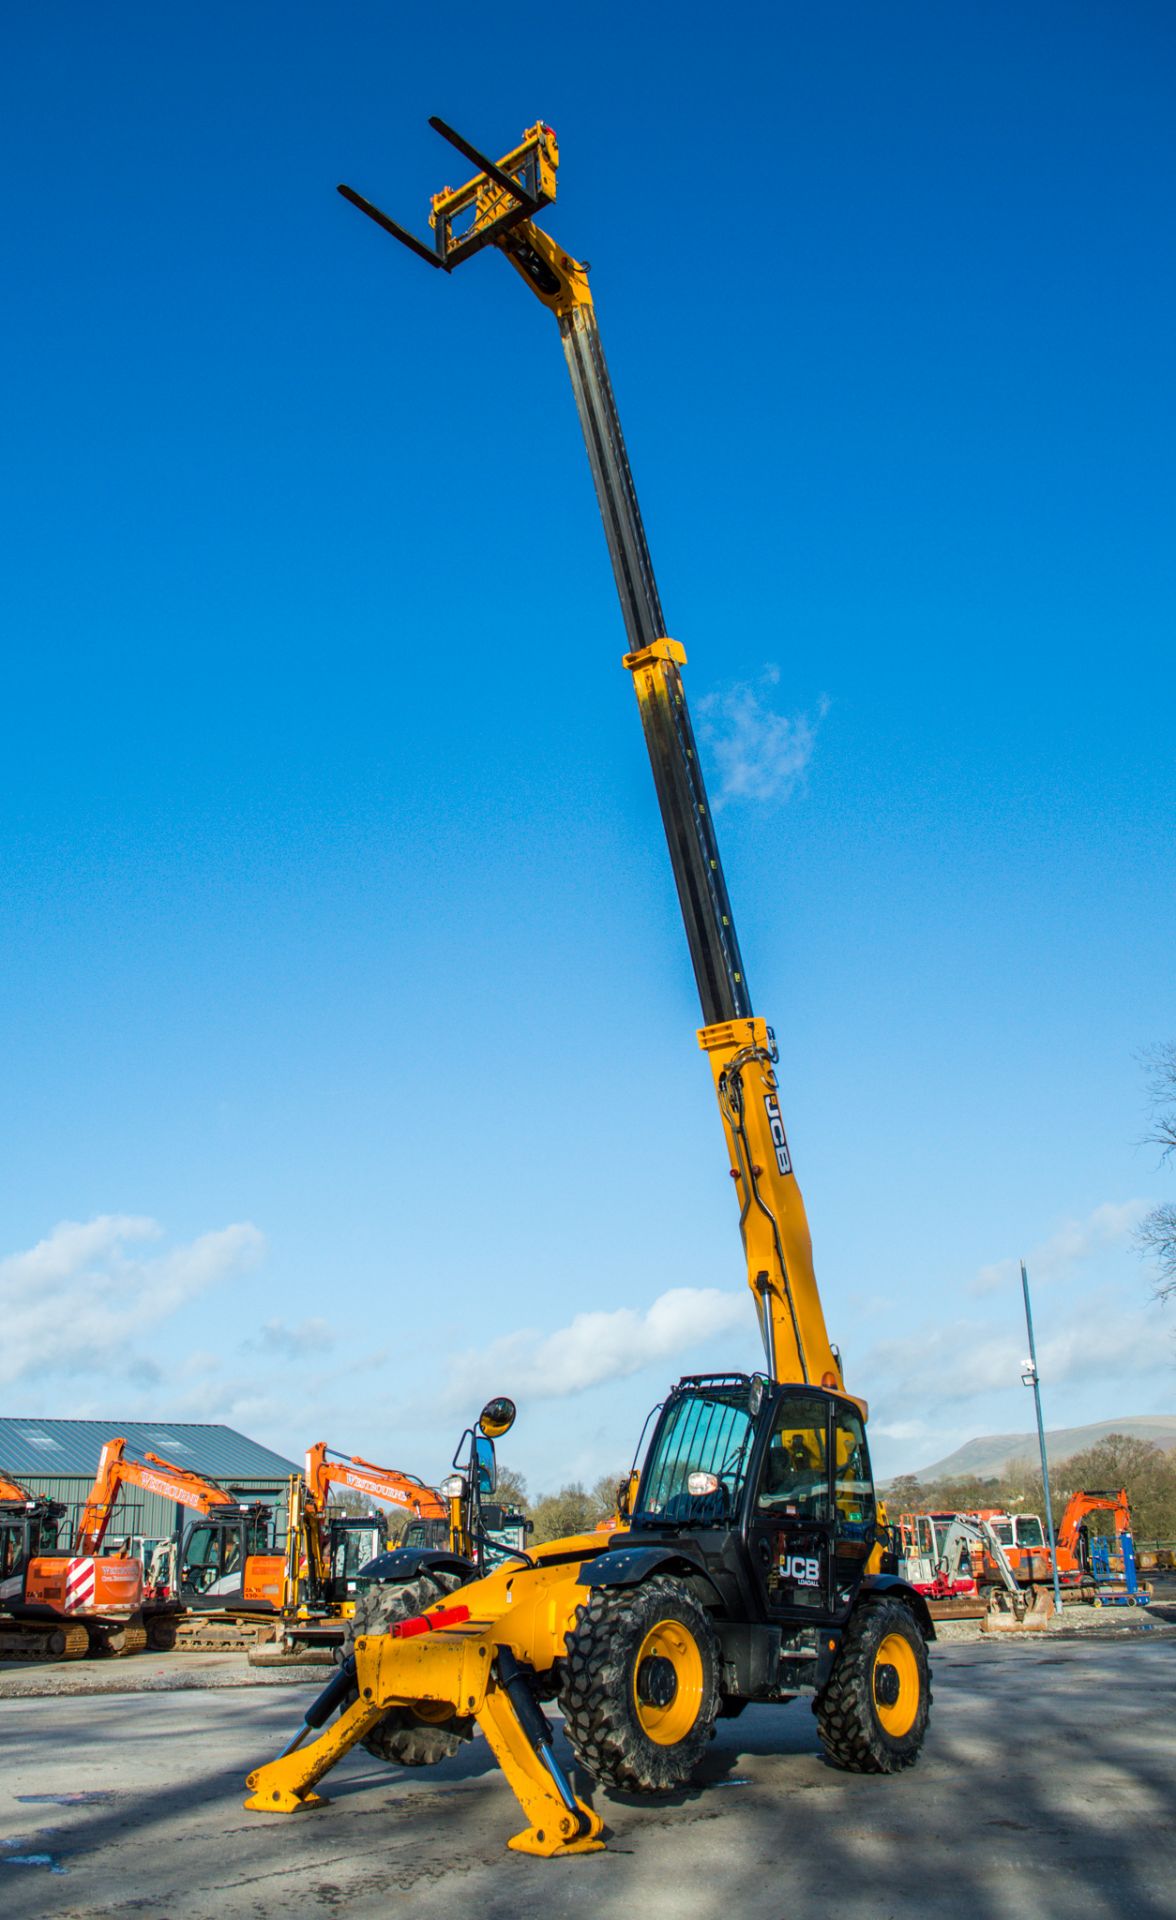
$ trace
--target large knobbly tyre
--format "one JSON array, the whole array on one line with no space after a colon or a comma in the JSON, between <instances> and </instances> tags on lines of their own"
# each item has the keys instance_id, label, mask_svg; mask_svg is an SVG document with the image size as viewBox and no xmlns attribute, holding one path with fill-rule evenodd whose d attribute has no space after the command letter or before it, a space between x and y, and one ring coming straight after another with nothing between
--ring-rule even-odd
<instances>
[{"instance_id":1,"label":"large knobbly tyre","mask_svg":"<svg viewBox=\"0 0 1176 1920\"><path fill-rule=\"evenodd\" d=\"M708 1746L719 1705L717 1640L705 1608L680 1580L657 1575L634 1588L598 1588L577 1612L577 1625L568 1638L560 1700L566 1732L576 1757L599 1783L634 1791L670 1792L686 1782Z\"/></svg>"},{"instance_id":2,"label":"large knobbly tyre","mask_svg":"<svg viewBox=\"0 0 1176 1920\"><path fill-rule=\"evenodd\" d=\"M451 1716L437 1723L424 1719L410 1709L391 1709L363 1738L361 1745L375 1757L400 1766L429 1766L451 1756L470 1735L472 1722ZM373 1586L359 1597L345 1637L343 1656L350 1654L355 1638L385 1632L392 1623L419 1615L460 1584L455 1574L441 1572L423 1573L415 1581ZM353 1692L344 1709L357 1697Z\"/></svg>"},{"instance_id":3,"label":"large knobbly tyre","mask_svg":"<svg viewBox=\"0 0 1176 1920\"><path fill-rule=\"evenodd\" d=\"M929 1662L925 1640L909 1608L894 1599L860 1602L850 1619L840 1653L825 1692L814 1704L820 1738L828 1759L837 1766L855 1772L892 1773L914 1764L923 1743L931 1699Z\"/></svg>"}]
</instances>

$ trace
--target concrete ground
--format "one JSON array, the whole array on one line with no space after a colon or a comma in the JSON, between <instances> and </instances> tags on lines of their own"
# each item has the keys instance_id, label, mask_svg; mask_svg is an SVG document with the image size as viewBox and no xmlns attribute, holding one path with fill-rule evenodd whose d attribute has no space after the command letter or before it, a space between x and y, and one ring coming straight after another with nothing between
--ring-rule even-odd
<instances>
[{"instance_id":1,"label":"concrete ground","mask_svg":"<svg viewBox=\"0 0 1176 1920\"><path fill-rule=\"evenodd\" d=\"M388 1769L357 1749L330 1777L331 1806L289 1818L243 1812L243 1775L281 1746L324 1677L266 1676L264 1685L0 1699L0 1912L11 1919L259 1920L332 1914L438 1920L464 1911L485 1920L553 1915L585 1920L829 1920L932 1916L937 1920L1172 1920L1176 1905L1176 1632L1159 1623L1076 1637L949 1643L933 1649L935 1705L927 1745L916 1768L892 1779L842 1775L822 1763L808 1706L752 1709L719 1727L698 1788L656 1803L596 1794L610 1833L608 1853L546 1863L508 1853L504 1841L521 1824L513 1798L479 1737L454 1760L424 1773Z\"/></svg>"}]
</instances>

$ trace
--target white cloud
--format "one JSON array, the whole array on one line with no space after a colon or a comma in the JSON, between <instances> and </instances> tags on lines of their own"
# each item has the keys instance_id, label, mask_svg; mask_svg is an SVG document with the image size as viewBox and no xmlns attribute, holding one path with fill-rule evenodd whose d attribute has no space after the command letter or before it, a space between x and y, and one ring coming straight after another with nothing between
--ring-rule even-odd
<instances>
[{"instance_id":1,"label":"white cloud","mask_svg":"<svg viewBox=\"0 0 1176 1920\"><path fill-rule=\"evenodd\" d=\"M929 1431L926 1423L920 1419L891 1421L873 1420L870 1426L871 1438L879 1436L896 1441L904 1441L922 1439Z\"/></svg>"},{"instance_id":2,"label":"white cloud","mask_svg":"<svg viewBox=\"0 0 1176 1920\"><path fill-rule=\"evenodd\" d=\"M869 1397L880 1415L878 1429L894 1439L909 1437L898 1429L910 1422L912 1409L920 1409L919 1418L1018 1386L1028 1345L1021 1316L1012 1311L999 1329L975 1319L958 1319L912 1329L908 1338L878 1344L864 1361L859 1378L870 1383ZM1037 1358L1043 1384L1050 1392L1102 1381L1113 1387L1116 1383L1171 1374L1172 1358L1160 1312L1125 1286L1110 1285L1085 1292L1070 1302L1063 1328L1043 1333L1041 1316L1037 1316Z\"/></svg>"},{"instance_id":3,"label":"white cloud","mask_svg":"<svg viewBox=\"0 0 1176 1920\"><path fill-rule=\"evenodd\" d=\"M819 723L828 709L828 701L822 701L815 720L806 713L790 716L775 712L765 700L760 689L774 687L780 678L778 668L767 668L758 686L744 682L706 696L698 702L699 732L719 777L712 798L716 809L737 800L777 803L789 798L813 757Z\"/></svg>"},{"instance_id":4,"label":"white cloud","mask_svg":"<svg viewBox=\"0 0 1176 1920\"><path fill-rule=\"evenodd\" d=\"M1172 1351L1161 1309L1148 1298L1128 1243L1147 1202L1136 1199L1100 1204L1084 1217L1066 1221L1025 1257L1034 1288L1038 1363L1050 1422L1072 1424L1070 1409L1084 1408L1104 1399L1110 1412L1137 1404L1143 1383L1171 1380ZM875 1414L871 1431L909 1453L917 1442L928 1459L979 1433L1008 1431L1011 1421L1031 1425L1032 1405L1019 1382L1028 1347L1021 1297L1019 1259L1009 1259L983 1268L965 1291L972 1303L967 1311L912 1327L900 1338L880 1342L864 1358L860 1374Z\"/></svg>"},{"instance_id":5,"label":"white cloud","mask_svg":"<svg viewBox=\"0 0 1176 1920\"><path fill-rule=\"evenodd\" d=\"M237 1223L151 1256L139 1250L142 1243L161 1240L164 1231L156 1221L140 1216L107 1215L86 1223L62 1222L38 1245L0 1260L0 1320L4 1328L0 1381L11 1386L22 1381L40 1382L55 1375L93 1380L114 1376L147 1386L163 1377L157 1363L137 1351L137 1336L175 1315L189 1301L254 1265L264 1252L264 1237L250 1222Z\"/></svg>"},{"instance_id":6,"label":"white cloud","mask_svg":"<svg viewBox=\"0 0 1176 1920\"><path fill-rule=\"evenodd\" d=\"M335 1336L329 1323L324 1319L311 1316L291 1326L279 1318L266 1321L255 1336L245 1343L246 1349L259 1352L267 1356L291 1360L324 1353L335 1345Z\"/></svg>"},{"instance_id":7,"label":"white cloud","mask_svg":"<svg viewBox=\"0 0 1176 1920\"><path fill-rule=\"evenodd\" d=\"M645 1312L630 1308L579 1313L567 1326L545 1335L531 1329L502 1336L487 1347L457 1356L451 1367L451 1402L463 1408L479 1395L503 1391L526 1401L558 1397L633 1375L645 1367L732 1330L746 1327L749 1306L745 1296L712 1289L676 1288L662 1293Z\"/></svg>"},{"instance_id":8,"label":"white cloud","mask_svg":"<svg viewBox=\"0 0 1176 1920\"><path fill-rule=\"evenodd\" d=\"M1151 1204L1139 1198L1121 1203L1103 1202L1084 1219L1066 1221L1049 1239L1025 1256L1031 1286L1046 1285L1067 1277L1075 1266L1127 1241ZM1012 1285L1020 1286L1020 1260L1010 1258L982 1267L967 1289L973 1297L981 1298Z\"/></svg>"}]
</instances>

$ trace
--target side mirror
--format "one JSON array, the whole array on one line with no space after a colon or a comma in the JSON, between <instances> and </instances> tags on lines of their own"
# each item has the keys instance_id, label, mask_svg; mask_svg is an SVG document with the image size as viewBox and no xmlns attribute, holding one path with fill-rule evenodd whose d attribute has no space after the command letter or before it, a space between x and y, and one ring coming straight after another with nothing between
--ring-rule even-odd
<instances>
[{"instance_id":1,"label":"side mirror","mask_svg":"<svg viewBox=\"0 0 1176 1920\"><path fill-rule=\"evenodd\" d=\"M478 1490L480 1494L493 1493L496 1485L496 1459L493 1441L479 1433L474 1436L473 1446L474 1464L477 1477Z\"/></svg>"},{"instance_id":2,"label":"side mirror","mask_svg":"<svg viewBox=\"0 0 1176 1920\"><path fill-rule=\"evenodd\" d=\"M501 1437L511 1429L516 1417L515 1403L507 1397L503 1396L490 1400L483 1409L478 1421L479 1432L486 1438L492 1441Z\"/></svg>"}]
</instances>

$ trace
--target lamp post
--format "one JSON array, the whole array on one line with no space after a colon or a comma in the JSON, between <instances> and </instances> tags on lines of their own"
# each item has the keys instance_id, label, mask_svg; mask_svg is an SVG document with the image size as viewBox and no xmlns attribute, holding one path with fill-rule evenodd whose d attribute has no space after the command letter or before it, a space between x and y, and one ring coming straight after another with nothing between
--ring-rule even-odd
<instances>
[{"instance_id":1,"label":"lamp post","mask_svg":"<svg viewBox=\"0 0 1176 1920\"><path fill-rule=\"evenodd\" d=\"M1056 1614L1060 1620L1062 1605L1057 1560L1057 1546L1054 1533L1046 1442L1041 1403L1039 1372L1037 1367L1028 1275L1026 1265L1023 1259L1020 1264L1029 1348L1029 1357L1022 1367L1021 1377L1024 1385L1033 1387L1043 1481L1046 1523L1050 1554Z\"/></svg>"}]
</instances>

